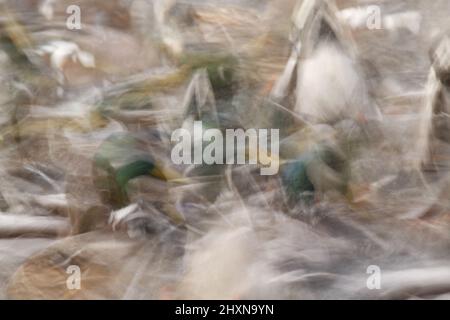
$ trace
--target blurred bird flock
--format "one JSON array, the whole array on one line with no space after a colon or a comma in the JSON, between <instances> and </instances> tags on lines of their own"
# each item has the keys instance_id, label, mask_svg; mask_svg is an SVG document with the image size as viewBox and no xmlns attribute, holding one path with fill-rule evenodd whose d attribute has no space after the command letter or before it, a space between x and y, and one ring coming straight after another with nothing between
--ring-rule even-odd
<instances>
[{"instance_id":1,"label":"blurred bird flock","mask_svg":"<svg viewBox=\"0 0 450 320\"><path fill-rule=\"evenodd\" d=\"M450 299L450 39L450 0L359 0L1 0L0 11L0 299ZM195 120L210 128L280 128L279 173L261 177L258 165L175 165L171 159L171 133L179 127L191 130ZM374 265L382 279L375 288L368 285ZM79 270L77 288L70 287L71 270Z\"/></svg>"}]
</instances>

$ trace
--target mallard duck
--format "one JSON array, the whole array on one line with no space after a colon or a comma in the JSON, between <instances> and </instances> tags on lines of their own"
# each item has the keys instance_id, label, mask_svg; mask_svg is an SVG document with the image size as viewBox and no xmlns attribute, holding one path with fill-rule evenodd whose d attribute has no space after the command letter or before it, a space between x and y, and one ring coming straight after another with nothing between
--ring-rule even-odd
<instances>
[{"instance_id":1,"label":"mallard duck","mask_svg":"<svg viewBox=\"0 0 450 320\"><path fill-rule=\"evenodd\" d=\"M344 121L362 122L370 118L374 119L380 114L376 106L372 103L360 71L354 61L356 56L351 37L335 16L337 9L334 2L304 0L293 14L294 25L292 39L294 43L291 55L282 74L275 84L271 93L271 102L280 109L274 115L274 122L282 122L284 126L282 131L285 137L281 144L282 168L281 166L282 181L290 203L299 201L311 204L312 200L327 189L345 194L347 170L349 165L349 155L343 146L354 143L346 139L340 123Z\"/></svg>"},{"instance_id":2,"label":"mallard duck","mask_svg":"<svg viewBox=\"0 0 450 320\"><path fill-rule=\"evenodd\" d=\"M450 111L450 40L449 35L444 35L431 50L430 55L431 55L432 65L429 72L426 88L426 95L425 102L422 113L418 145L419 159L420 164L429 165L433 157L432 154L437 152L432 147L434 138L445 143L449 142L448 130L450 125L447 118Z\"/></svg>"}]
</instances>

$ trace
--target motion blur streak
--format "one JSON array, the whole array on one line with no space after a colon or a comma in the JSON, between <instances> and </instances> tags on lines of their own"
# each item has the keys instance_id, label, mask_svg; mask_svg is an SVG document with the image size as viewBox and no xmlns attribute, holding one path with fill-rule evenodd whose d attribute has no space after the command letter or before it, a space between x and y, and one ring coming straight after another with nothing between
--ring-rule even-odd
<instances>
[{"instance_id":1,"label":"motion blur streak","mask_svg":"<svg viewBox=\"0 0 450 320\"><path fill-rule=\"evenodd\" d=\"M0 299L450 299L450 33L449 0L119 0L1 0L0 7ZM181 128L195 138L195 124L200 122L211 135L225 137L226 130L279 130L279 147L271 156L259 147L267 162L248 160L257 150L248 142L239 150L242 163L225 161L226 151L214 153L214 161L172 162L172 132ZM266 162L280 169L273 175L260 175ZM207 148L203 140L192 143Z\"/></svg>"}]
</instances>

